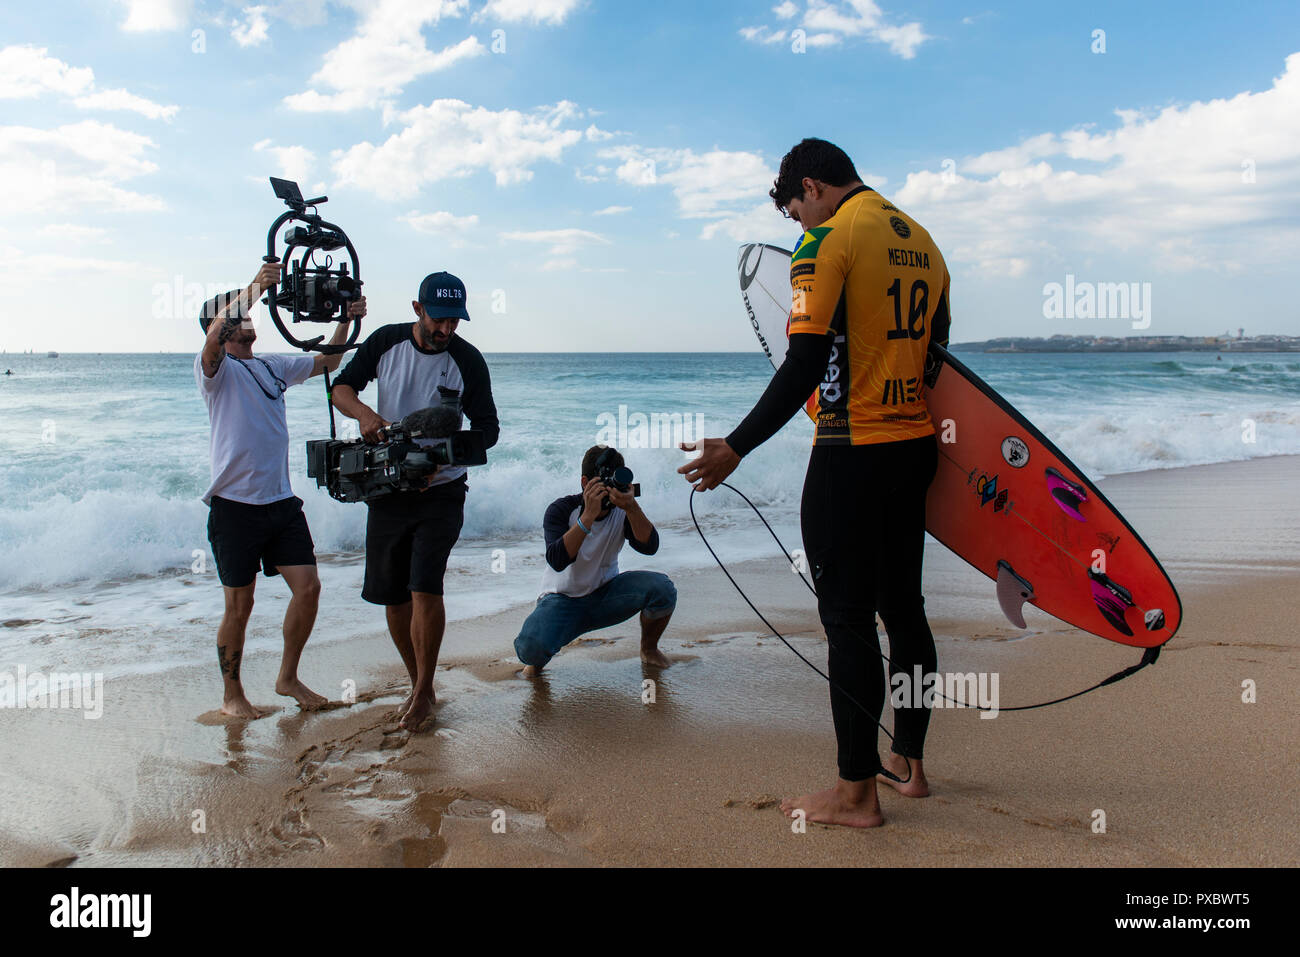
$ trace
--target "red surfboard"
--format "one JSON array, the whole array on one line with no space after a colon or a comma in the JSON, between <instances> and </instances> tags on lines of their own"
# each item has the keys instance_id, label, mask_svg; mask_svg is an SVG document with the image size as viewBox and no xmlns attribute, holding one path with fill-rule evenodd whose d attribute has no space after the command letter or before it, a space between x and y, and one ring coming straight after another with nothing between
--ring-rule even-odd
<instances>
[{"instance_id":1,"label":"red surfboard","mask_svg":"<svg viewBox=\"0 0 1300 957\"><path fill-rule=\"evenodd\" d=\"M1122 644L1145 648L1161 646L1174 636L1181 622L1181 603L1169 576L1138 534L1080 469L1008 402L944 348L931 343L925 376L925 398L937 431L939 466L927 499L927 532L993 581L1003 614L1017 627L1024 628L1023 605L1028 603L1082 630ZM790 304L789 251L762 243L741 246L738 265L742 295L751 324L775 370L783 356L774 356L770 343L785 342Z\"/></svg>"}]
</instances>

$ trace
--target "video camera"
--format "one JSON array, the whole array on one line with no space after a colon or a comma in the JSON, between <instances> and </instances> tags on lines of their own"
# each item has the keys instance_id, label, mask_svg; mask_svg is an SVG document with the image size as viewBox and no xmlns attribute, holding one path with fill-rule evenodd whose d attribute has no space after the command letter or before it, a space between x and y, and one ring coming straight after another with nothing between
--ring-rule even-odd
<instances>
[{"instance_id":1,"label":"video camera","mask_svg":"<svg viewBox=\"0 0 1300 957\"><path fill-rule=\"evenodd\" d=\"M635 497L640 497L640 487L638 483L633 482L633 472L625 466L613 466L614 457L612 449L607 449L596 459L597 476L604 485L621 492L630 492ZM611 501L607 495L602 501L602 510L608 510L611 506Z\"/></svg>"},{"instance_id":2,"label":"video camera","mask_svg":"<svg viewBox=\"0 0 1300 957\"><path fill-rule=\"evenodd\" d=\"M290 324L302 322L329 323L347 319L347 307L362 295L359 262L355 248L341 228L324 220L315 210L329 198L323 196L305 200L297 183L270 176L274 193L290 208L274 221L268 232L266 263L286 262L289 268L281 284L268 290L264 301L276 326L287 341L300 349L328 354L343 353L352 348L360 331L360 319L352 320L352 329L346 343L338 345L323 344L324 335L300 341L289 331L281 317L281 310L288 312ZM332 253L341 249L347 253L336 268ZM279 237L277 232L285 223L298 222ZM285 246L282 257L276 253L277 242L282 237ZM317 253L326 254L324 264L316 262Z\"/></svg>"},{"instance_id":3,"label":"video camera","mask_svg":"<svg viewBox=\"0 0 1300 957\"><path fill-rule=\"evenodd\" d=\"M384 441L372 445L360 439L348 441L333 439L311 440L306 443L308 476L316 479L318 487L325 487L334 499L344 502L371 501L397 492L424 489L428 478L441 466L469 466L486 464L487 458L482 431L459 429L461 412L458 392L440 387L442 404L414 412L384 429Z\"/></svg>"}]
</instances>

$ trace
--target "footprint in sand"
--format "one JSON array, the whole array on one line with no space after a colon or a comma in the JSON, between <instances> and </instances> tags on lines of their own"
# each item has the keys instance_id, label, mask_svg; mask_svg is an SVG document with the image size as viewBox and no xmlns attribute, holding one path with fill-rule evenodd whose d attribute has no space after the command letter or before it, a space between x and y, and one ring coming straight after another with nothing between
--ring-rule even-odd
<instances>
[{"instance_id":1,"label":"footprint in sand","mask_svg":"<svg viewBox=\"0 0 1300 957\"><path fill-rule=\"evenodd\" d=\"M255 719L242 718L226 714L219 709L202 713L195 719L197 723L207 726L221 726L236 723L244 723ZM284 710L281 705L254 705L263 713L258 717L263 718Z\"/></svg>"}]
</instances>

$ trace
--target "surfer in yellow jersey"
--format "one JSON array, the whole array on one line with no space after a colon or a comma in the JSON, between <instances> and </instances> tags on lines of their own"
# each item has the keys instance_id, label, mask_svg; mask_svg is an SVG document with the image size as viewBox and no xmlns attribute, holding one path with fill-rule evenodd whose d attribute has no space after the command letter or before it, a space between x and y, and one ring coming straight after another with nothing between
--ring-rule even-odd
<instances>
[{"instance_id":1,"label":"surfer in yellow jersey","mask_svg":"<svg viewBox=\"0 0 1300 957\"><path fill-rule=\"evenodd\" d=\"M701 454L678 470L701 492L718 487L748 453L772 436L814 395L816 432L800 504L802 537L828 641L832 715L838 744L838 781L830 788L781 802L787 816L801 810L809 821L864 827L883 824L876 782L887 783L906 796L923 797L929 793L922 762L929 708L897 707L893 749L883 765L877 752L878 724L886 690L874 619L878 612L889 636L891 677L934 674L938 663L921 590L926 494L938 464L935 431L922 395L925 358L930 341L947 344L949 275L941 253L924 228L863 182L847 154L826 140L804 139L785 155L770 195L779 210L806 229L791 262L792 299L787 356L754 408L726 439L711 438L681 446Z\"/></svg>"}]
</instances>

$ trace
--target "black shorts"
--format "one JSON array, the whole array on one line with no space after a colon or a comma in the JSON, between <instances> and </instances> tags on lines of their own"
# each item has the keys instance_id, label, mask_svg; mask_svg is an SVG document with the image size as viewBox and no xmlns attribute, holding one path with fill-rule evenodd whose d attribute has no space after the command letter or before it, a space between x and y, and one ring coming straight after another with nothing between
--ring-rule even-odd
<instances>
[{"instance_id":1,"label":"black shorts","mask_svg":"<svg viewBox=\"0 0 1300 957\"><path fill-rule=\"evenodd\" d=\"M365 575L362 596L368 602L383 605L399 605L410 601L412 591L442 596L443 580L450 551L458 539L462 526L467 485L463 477L458 480L435 486L427 490L397 493L368 503Z\"/></svg>"},{"instance_id":2,"label":"black shorts","mask_svg":"<svg viewBox=\"0 0 1300 957\"><path fill-rule=\"evenodd\" d=\"M294 496L273 503L258 505L243 503L213 496L210 501L208 535L222 585L233 588L244 587L254 582L260 565L268 576L278 575L278 566L316 565L314 546L302 507L302 500Z\"/></svg>"}]
</instances>

